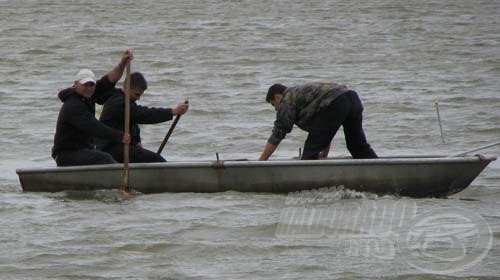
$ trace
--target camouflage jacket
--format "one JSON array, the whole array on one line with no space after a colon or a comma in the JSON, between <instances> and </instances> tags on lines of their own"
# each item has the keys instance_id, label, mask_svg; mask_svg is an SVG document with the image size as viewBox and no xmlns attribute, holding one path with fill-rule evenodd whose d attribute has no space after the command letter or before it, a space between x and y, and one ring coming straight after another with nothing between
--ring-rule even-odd
<instances>
[{"instance_id":1,"label":"camouflage jacket","mask_svg":"<svg viewBox=\"0 0 500 280\"><path fill-rule=\"evenodd\" d=\"M294 124L306 131L309 131L311 121L315 114L335 100L336 98L349 90L346 86L333 83L310 83L293 87L289 87L285 90L278 109L271 137L267 140L270 144L277 145L285 138L286 134L291 132Z\"/></svg>"}]
</instances>

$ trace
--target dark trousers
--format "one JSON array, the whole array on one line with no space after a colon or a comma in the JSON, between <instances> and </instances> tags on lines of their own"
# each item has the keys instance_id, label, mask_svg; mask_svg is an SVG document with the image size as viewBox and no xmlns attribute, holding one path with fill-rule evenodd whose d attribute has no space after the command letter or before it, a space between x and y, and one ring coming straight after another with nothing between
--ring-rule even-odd
<instances>
[{"instance_id":1,"label":"dark trousers","mask_svg":"<svg viewBox=\"0 0 500 280\"><path fill-rule=\"evenodd\" d=\"M321 110L313 120L308 136L305 142L302 159L318 159L321 151L329 146L334 137L341 125L343 126L347 147L353 158L357 159L372 158L377 158L376 154L367 142L362 126L362 115L363 107L358 95L355 91L350 91L338 97L328 106Z\"/></svg>"},{"instance_id":2,"label":"dark trousers","mask_svg":"<svg viewBox=\"0 0 500 280\"><path fill-rule=\"evenodd\" d=\"M110 154L100 151L92 149L80 149L82 150L70 151L62 151L58 153L55 159L57 166L70 166L85 165L104 164L108 164L117 163Z\"/></svg>"},{"instance_id":3,"label":"dark trousers","mask_svg":"<svg viewBox=\"0 0 500 280\"><path fill-rule=\"evenodd\" d=\"M167 162L164 158L156 153L146 149L140 147L135 145L130 145L129 154L130 159L130 163L137 163L160 162ZM124 160L124 145L114 145L102 150L112 155L115 160L122 163Z\"/></svg>"}]
</instances>

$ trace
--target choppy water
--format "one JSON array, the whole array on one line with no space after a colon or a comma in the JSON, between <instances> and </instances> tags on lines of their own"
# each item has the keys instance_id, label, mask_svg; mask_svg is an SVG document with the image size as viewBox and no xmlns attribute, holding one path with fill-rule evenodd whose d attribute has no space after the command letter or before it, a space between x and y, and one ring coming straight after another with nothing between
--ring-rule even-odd
<instances>
[{"instance_id":1,"label":"choppy water","mask_svg":"<svg viewBox=\"0 0 500 280\"><path fill-rule=\"evenodd\" d=\"M346 84L360 93L365 107L365 131L373 147L380 155L456 153L500 141L500 1L437 0L421 1L333 1L323 0L303 1L223 0L201 1L4 1L0 2L0 129L0 279L39 278L81 279L96 278L209 279L232 278L272 279L281 278L340 279L379 278L442 279L495 277L499 275L500 187L500 163L494 161L473 183L469 189L448 199L417 199L419 212L439 207L455 206L473 211L486 220L492 230L493 247L479 264L464 271L444 275L428 274L411 266L398 254L389 260L345 254L350 242L347 238L279 239L274 235L287 196L230 192L214 194L164 194L124 197L115 192L65 193L51 194L22 192L14 170L19 167L55 165L50 155L57 114L61 104L56 95L59 90L70 85L78 68L89 67L101 76L117 63L123 50L130 47L136 53L132 68L145 74L150 84L141 104L170 106L189 98L191 106L189 113L182 118L164 153L169 160L204 158L212 159L218 151L222 158L258 158L269 135L274 118L273 108L264 102L265 92L272 83L279 82L291 85L311 81L333 81ZM296 128L279 147L275 157L296 156L306 134ZM146 146L157 149L169 125L143 126L143 138ZM380 200L378 196L342 191L338 203ZM439 100L446 144L441 143L434 103ZM334 142L333 155L347 155L343 138L340 132ZM499 146L481 152L499 156Z\"/></svg>"}]
</instances>

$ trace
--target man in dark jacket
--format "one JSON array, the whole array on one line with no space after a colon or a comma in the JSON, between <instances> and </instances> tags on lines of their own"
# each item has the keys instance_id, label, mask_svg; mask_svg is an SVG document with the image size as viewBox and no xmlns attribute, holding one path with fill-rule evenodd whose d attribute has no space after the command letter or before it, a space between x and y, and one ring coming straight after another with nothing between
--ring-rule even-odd
<instances>
[{"instance_id":1,"label":"man in dark jacket","mask_svg":"<svg viewBox=\"0 0 500 280\"><path fill-rule=\"evenodd\" d=\"M129 154L131 163L138 162L165 162L165 159L159 154L143 148L141 141L139 124L155 124L171 120L174 115L183 115L188 109L188 104L182 103L175 108L160 108L141 106L136 103L147 88L147 83L143 75L139 72L131 73L130 92L130 130L131 140ZM105 103L100 117L100 121L109 126L124 132L124 118L125 96L124 89L112 89L111 96ZM99 139L98 148L110 154L119 162L123 162L124 156L124 147L122 142L109 138L107 139Z\"/></svg>"},{"instance_id":2,"label":"man in dark jacket","mask_svg":"<svg viewBox=\"0 0 500 280\"><path fill-rule=\"evenodd\" d=\"M270 87L265 100L276 108L277 114L272 134L259 160L266 160L270 157L286 134L291 132L294 124L309 133L305 142L302 159L310 159L327 158L331 142L341 125L343 126L347 147L353 158L378 158L367 142L362 126L362 115L363 107L357 93L344 86L333 83L311 83L289 88L280 84L275 84Z\"/></svg>"},{"instance_id":3,"label":"man in dark jacket","mask_svg":"<svg viewBox=\"0 0 500 280\"><path fill-rule=\"evenodd\" d=\"M127 63L133 59L133 55L130 50L126 50L122 55L120 63L99 80L96 81L94 73L88 69L83 69L79 71L74 82L74 86L60 91L58 95L63 103L59 113L54 140L54 145L52 149L52 156L55 160L58 166L101 164L116 163L110 155L102 152L95 149L93 138L97 137L109 139L126 143L130 142L130 135L111 128L98 121L95 117L95 103L102 104L110 97L106 93L113 89L121 77Z\"/></svg>"}]
</instances>

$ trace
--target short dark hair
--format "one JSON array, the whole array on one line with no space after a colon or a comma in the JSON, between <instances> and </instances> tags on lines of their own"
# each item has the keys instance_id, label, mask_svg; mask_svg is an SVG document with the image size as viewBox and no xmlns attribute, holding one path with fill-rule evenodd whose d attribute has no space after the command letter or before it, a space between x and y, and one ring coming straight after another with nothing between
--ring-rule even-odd
<instances>
[{"instance_id":1,"label":"short dark hair","mask_svg":"<svg viewBox=\"0 0 500 280\"><path fill-rule=\"evenodd\" d=\"M130 87L135 89L139 89L146 90L147 88L147 82L143 75L139 72L135 72L131 74L131 80Z\"/></svg>"},{"instance_id":2,"label":"short dark hair","mask_svg":"<svg viewBox=\"0 0 500 280\"><path fill-rule=\"evenodd\" d=\"M274 98L274 96L278 94L279 95L283 94L287 87L281 84L277 83L278 84L273 84L270 88L269 86L268 92L266 96L266 102L270 103Z\"/></svg>"}]
</instances>

